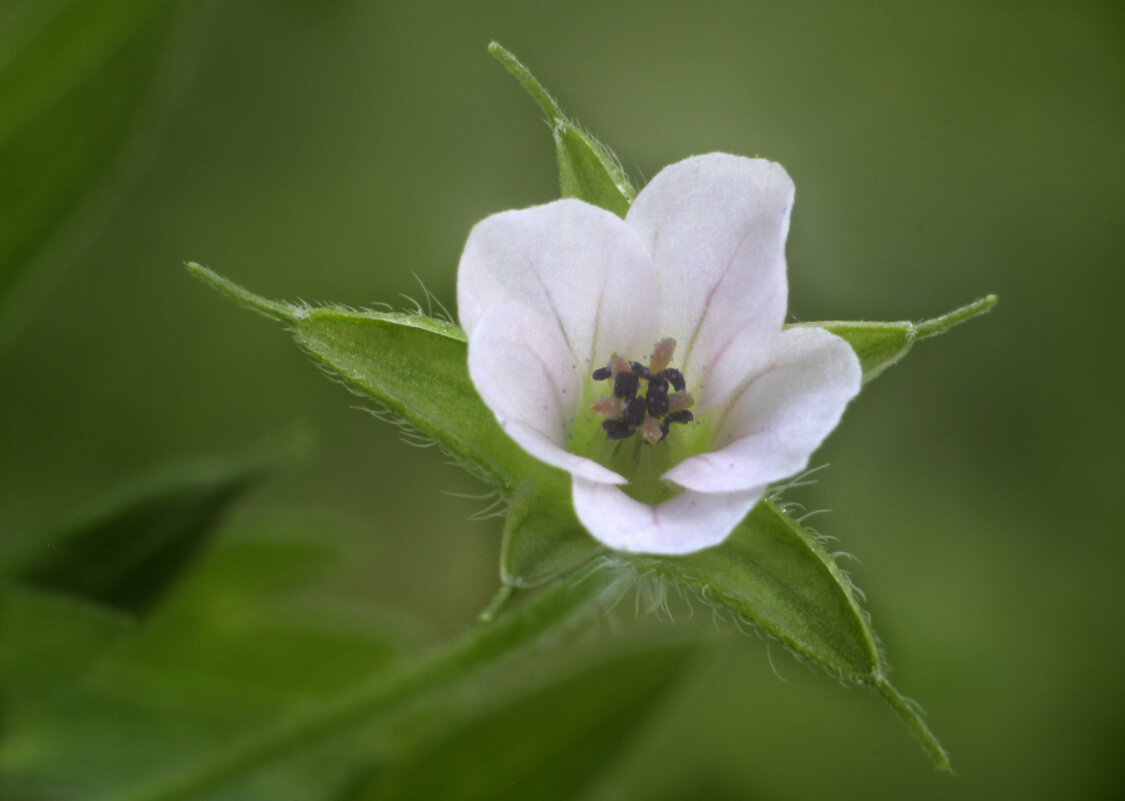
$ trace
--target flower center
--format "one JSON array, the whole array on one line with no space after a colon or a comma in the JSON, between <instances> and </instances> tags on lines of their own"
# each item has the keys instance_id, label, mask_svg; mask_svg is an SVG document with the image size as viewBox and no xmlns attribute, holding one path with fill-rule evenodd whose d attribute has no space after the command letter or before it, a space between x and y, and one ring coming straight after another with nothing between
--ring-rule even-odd
<instances>
[{"instance_id":1,"label":"flower center","mask_svg":"<svg viewBox=\"0 0 1125 801\"><path fill-rule=\"evenodd\" d=\"M692 422L694 416L690 409L694 402L692 395L685 391L685 380L680 370L668 366L675 352L676 342L673 338L663 338L656 344L647 366L635 361L629 361L614 353L608 364L593 371L592 378L597 381L612 381L612 395L599 397L591 407L591 411L605 419L601 425L610 440L624 440L632 437L639 431L645 444L657 444L668 436L672 424ZM645 391L641 394L643 380Z\"/></svg>"}]
</instances>

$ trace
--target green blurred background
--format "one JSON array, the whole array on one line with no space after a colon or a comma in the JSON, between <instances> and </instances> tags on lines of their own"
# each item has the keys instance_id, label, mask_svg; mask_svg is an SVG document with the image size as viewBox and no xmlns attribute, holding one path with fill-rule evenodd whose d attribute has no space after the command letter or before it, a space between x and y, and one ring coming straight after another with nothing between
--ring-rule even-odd
<instances>
[{"instance_id":1,"label":"green blurred background","mask_svg":"<svg viewBox=\"0 0 1125 801\"><path fill-rule=\"evenodd\" d=\"M935 774L891 713L870 693L843 689L755 637L735 637L689 674L612 775L610 786L624 798L1117 798L1125 789L1119 762L1125 725L1122 466L1122 259L1125 254L1125 16L1119 3L670 2L272 2L177 6L146 42L159 45L140 110L122 131L119 156L30 264L46 278L17 286L18 327L0 359L0 548L18 552L80 505L165 460L235 451L299 423L317 433L317 449L240 505L231 526L315 519L347 532L352 562L331 590L342 598L378 600L419 620L435 641L465 629L495 589L500 522L467 520L483 504L442 494L484 491L434 451L410 447L310 365L275 324L240 310L189 278L180 263L195 259L270 297L405 306L425 288L452 308L458 255L471 224L497 210L548 201L558 194L551 144L536 108L484 49L495 38L522 58L570 112L613 148L638 184L683 156L715 150L769 157L785 165L799 189L789 247L791 319L924 319L991 291L1002 301L991 315L923 345L866 390L813 463L832 465L794 499L826 513L815 524L862 560L851 564L903 690L921 701L953 757L957 777ZM10 22L31 6L6 2ZM70 131L46 144L66 150Z\"/></svg>"}]
</instances>

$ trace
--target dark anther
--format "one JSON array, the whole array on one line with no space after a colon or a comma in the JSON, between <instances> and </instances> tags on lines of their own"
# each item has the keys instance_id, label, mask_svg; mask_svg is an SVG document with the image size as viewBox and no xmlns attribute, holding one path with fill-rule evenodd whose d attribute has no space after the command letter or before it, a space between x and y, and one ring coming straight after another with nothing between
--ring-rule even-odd
<instances>
[{"instance_id":1,"label":"dark anther","mask_svg":"<svg viewBox=\"0 0 1125 801\"><path fill-rule=\"evenodd\" d=\"M617 440L629 438L634 434L635 429L623 420L617 419L604 420L602 426L606 433L608 438L612 440Z\"/></svg>"},{"instance_id":2,"label":"dark anther","mask_svg":"<svg viewBox=\"0 0 1125 801\"><path fill-rule=\"evenodd\" d=\"M659 419L669 412L668 384L664 379L659 376L654 376L649 383L647 395L647 401L649 414L653 417Z\"/></svg>"},{"instance_id":3,"label":"dark anther","mask_svg":"<svg viewBox=\"0 0 1125 801\"><path fill-rule=\"evenodd\" d=\"M631 399L635 397L639 384L639 380L638 376L630 372L620 372L616 374L614 381L614 395L619 398Z\"/></svg>"},{"instance_id":4,"label":"dark anther","mask_svg":"<svg viewBox=\"0 0 1125 801\"><path fill-rule=\"evenodd\" d=\"M623 414L622 419L627 425L634 428L639 427L644 423L646 410L646 402L644 397L634 397L629 401Z\"/></svg>"},{"instance_id":5,"label":"dark anther","mask_svg":"<svg viewBox=\"0 0 1125 801\"><path fill-rule=\"evenodd\" d=\"M676 391L680 392L684 391L686 386L684 378L680 370L673 368L667 368L659 374L664 376Z\"/></svg>"},{"instance_id":6,"label":"dark anther","mask_svg":"<svg viewBox=\"0 0 1125 801\"><path fill-rule=\"evenodd\" d=\"M651 374L648 368L638 362L629 362L632 372L641 378L648 380L651 378Z\"/></svg>"},{"instance_id":7,"label":"dark anther","mask_svg":"<svg viewBox=\"0 0 1125 801\"><path fill-rule=\"evenodd\" d=\"M694 415L690 410L684 409L668 414L664 419L664 424L677 423L688 423L694 420Z\"/></svg>"},{"instance_id":8,"label":"dark anther","mask_svg":"<svg viewBox=\"0 0 1125 801\"><path fill-rule=\"evenodd\" d=\"M695 419L694 414L687 409L693 405L693 397L686 393L686 383L683 373L679 369L668 367L675 348L675 340L666 337L656 344L649 364L628 360L615 353L606 365L593 370L592 375L595 381L612 381L612 397L600 397L590 408L595 415L605 418L616 414L616 419L602 419L602 427L610 440L625 440L640 432L645 445L655 445L658 428L661 440L667 437L673 425L689 423Z\"/></svg>"}]
</instances>

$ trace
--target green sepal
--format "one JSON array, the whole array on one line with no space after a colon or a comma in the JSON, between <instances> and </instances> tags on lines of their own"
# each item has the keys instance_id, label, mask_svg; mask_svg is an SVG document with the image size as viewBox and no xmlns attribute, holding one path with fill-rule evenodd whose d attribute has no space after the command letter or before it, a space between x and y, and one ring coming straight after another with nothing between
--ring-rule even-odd
<instances>
[{"instance_id":1,"label":"green sepal","mask_svg":"<svg viewBox=\"0 0 1125 801\"><path fill-rule=\"evenodd\" d=\"M601 207L623 217L636 196L636 190L613 153L570 119L561 109L556 100L516 57L495 41L489 45L489 52L521 83L545 114L555 143L562 197L576 198Z\"/></svg>"},{"instance_id":2,"label":"green sepal","mask_svg":"<svg viewBox=\"0 0 1125 801\"><path fill-rule=\"evenodd\" d=\"M421 315L383 312L359 312L340 308L299 306L260 297L199 264L186 264L189 273L246 307L286 324L296 343L321 366L382 407L394 422L402 423L434 441L462 465L507 496L529 475L545 486L566 476L532 457L506 435L473 386L467 370L467 342L462 329L450 323Z\"/></svg>"},{"instance_id":3,"label":"green sepal","mask_svg":"<svg viewBox=\"0 0 1125 801\"><path fill-rule=\"evenodd\" d=\"M847 682L870 686L884 696L916 735L938 769L950 769L948 756L914 707L907 703L886 678L887 666L867 614L860 605L850 581L814 535L784 513L772 499L763 499L721 545L679 557L636 556L627 558L641 572L655 574L694 590L701 599L729 610L777 639L799 658L810 661Z\"/></svg>"},{"instance_id":4,"label":"green sepal","mask_svg":"<svg viewBox=\"0 0 1125 801\"><path fill-rule=\"evenodd\" d=\"M848 341L859 357L865 383L877 377L886 369L896 363L908 353L916 341L938 335L961 323L987 312L999 301L995 295L988 295L939 317L917 323L908 321L894 322L832 321L804 323L798 325L823 328Z\"/></svg>"},{"instance_id":5,"label":"green sepal","mask_svg":"<svg viewBox=\"0 0 1125 801\"><path fill-rule=\"evenodd\" d=\"M585 531L575 516L571 503L569 482L543 491L532 478L519 487L510 500L502 539L500 574L504 586L519 588L535 587L578 567L606 550Z\"/></svg>"},{"instance_id":6,"label":"green sepal","mask_svg":"<svg viewBox=\"0 0 1125 801\"><path fill-rule=\"evenodd\" d=\"M696 590L704 599L727 608L759 626L802 657L812 661L841 678L856 683L865 682L881 663L874 635L843 574L811 534L785 515L771 499L760 502L721 545L686 555L673 557L639 556L629 559L642 570L671 578Z\"/></svg>"},{"instance_id":7,"label":"green sepal","mask_svg":"<svg viewBox=\"0 0 1125 801\"><path fill-rule=\"evenodd\" d=\"M474 389L467 371L467 344L462 330L449 323L417 315L296 306L262 298L197 264L187 264L189 272L246 307L287 324L296 342L319 364L386 409L393 417L432 439L463 466L495 487L510 504L501 554L501 574L505 588L535 587L601 553L603 549L592 540L576 519L570 499L570 478L566 473L534 459L506 435Z\"/></svg>"}]
</instances>

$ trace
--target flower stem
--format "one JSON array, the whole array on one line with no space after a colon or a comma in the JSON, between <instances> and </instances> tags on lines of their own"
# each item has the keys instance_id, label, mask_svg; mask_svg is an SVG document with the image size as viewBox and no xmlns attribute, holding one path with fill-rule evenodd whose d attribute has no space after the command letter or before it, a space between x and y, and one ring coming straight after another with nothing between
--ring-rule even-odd
<instances>
[{"instance_id":1,"label":"flower stem","mask_svg":"<svg viewBox=\"0 0 1125 801\"><path fill-rule=\"evenodd\" d=\"M949 329L972 318L987 312L997 304L998 300L996 295L990 294L941 316L915 324L915 339L923 339L943 333Z\"/></svg>"},{"instance_id":2,"label":"flower stem","mask_svg":"<svg viewBox=\"0 0 1125 801\"><path fill-rule=\"evenodd\" d=\"M110 797L115 801L184 801L223 789L229 783L284 760L303 748L388 714L431 693L448 688L457 681L497 663L513 653L558 632L592 609L620 576L599 561L585 567L568 580L554 582L490 626L477 628L449 647L419 661L412 661L392 673L356 687L346 694L294 718L262 736L232 746L215 760L199 764L177 775L163 777L152 784Z\"/></svg>"}]
</instances>

